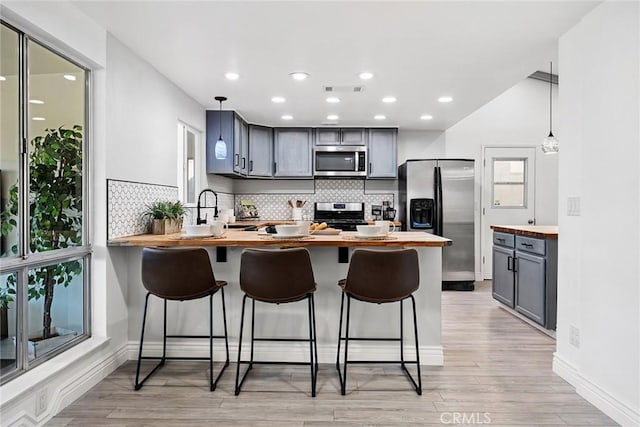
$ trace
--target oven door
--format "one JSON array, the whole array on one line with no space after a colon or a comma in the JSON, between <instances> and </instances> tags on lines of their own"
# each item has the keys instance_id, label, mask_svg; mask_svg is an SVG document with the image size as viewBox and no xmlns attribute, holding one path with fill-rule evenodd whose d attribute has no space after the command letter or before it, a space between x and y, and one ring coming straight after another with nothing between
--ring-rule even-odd
<instances>
[{"instance_id":1,"label":"oven door","mask_svg":"<svg viewBox=\"0 0 640 427\"><path fill-rule=\"evenodd\" d=\"M314 176L334 176L338 177L345 176L366 176L366 147L335 146L327 146L323 147L316 147L314 150Z\"/></svg>"}]
</instances>

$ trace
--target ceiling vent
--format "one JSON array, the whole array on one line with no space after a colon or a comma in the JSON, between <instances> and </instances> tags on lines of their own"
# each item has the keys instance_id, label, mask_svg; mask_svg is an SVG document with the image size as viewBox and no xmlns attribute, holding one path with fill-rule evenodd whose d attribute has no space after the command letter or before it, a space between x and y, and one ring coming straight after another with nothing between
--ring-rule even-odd
<instances>
[{"instance_id":1,"label":"ceiling vent","mask_svg":"<svg viewBox=\"0 0 640 427\"><path fill-rule=\"evenodd\" d=\"M364 86L324 86L324 91L327 93L359 93L364 91Z\"/></svg>"}]
</instances>

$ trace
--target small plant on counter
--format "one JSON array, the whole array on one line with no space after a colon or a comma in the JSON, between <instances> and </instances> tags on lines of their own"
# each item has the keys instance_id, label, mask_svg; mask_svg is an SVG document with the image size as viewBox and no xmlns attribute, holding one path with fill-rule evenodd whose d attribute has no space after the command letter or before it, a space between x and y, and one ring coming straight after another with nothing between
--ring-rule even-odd
<instances>
[{"instance_id":1,"label":"small plant on counter","mask_svg":"<svg viewBox=\"0 0 640 427\"><path fill-rule=\"evenodd\" d=\"M148 205L142 215L149 224L152 234L169 234L179 232L182 226L183 219L186 212L184 205L179 201L174 202L168 201L159 201Z\"/></svg>"}]
</instances>

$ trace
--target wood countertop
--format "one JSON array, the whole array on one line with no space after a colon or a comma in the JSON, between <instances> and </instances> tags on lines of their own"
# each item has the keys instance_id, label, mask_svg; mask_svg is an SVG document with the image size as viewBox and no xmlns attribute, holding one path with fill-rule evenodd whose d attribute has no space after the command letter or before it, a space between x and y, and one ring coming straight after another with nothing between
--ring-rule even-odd
<instances>
[{"instance_id":1,"label":"wood countertop","mask_svg":"<svg viewBox=\"0 0 640 427\"><path fill-rule=\"evenodd\" d=\"M255 226L259 228L264 226L284 224L293 224L296 222L293 220L238 220L230 225L233 227L238 228L243 226L246 227ZM398 221L394 221L393 224L397 227L401 227L402 223ZM374 221L365 221L373 225ZM313 222L318 222L317 220Z\"/></svg>"},{"instance_id":2,"label":"wood countertop","mask_svg":"<svg viewBox=\"0 0 640 427\"><path fill-rule=\"evenodd\" d=\"M491 227L494 231L517 234L526 236L543 238L550 239L558 239L558 226L537 226L533 225L529 226L519 226L497 225L492 225Z\"/></svg>"},{"instance_id":3,"label":"wood countertop","mask_svg":"<svg viewBox=\"0 0 640 427\"><path fill-rule=\"evenodd\" d=\"M390 235L389 239L381 240L357 239L354 232L343 232L338 235L312 235L307 238L299 239L275 239L271 236L260 235L254 231L235 230L231 229L221 238L206 237L184 239L180 233L165 235L154 235L148 234L125 237L109 240L108 246L142 247L149 246L171 247L190 246L255 247L440 247L452 245L452 240L422 232L396 232Z\"/></svg>"}]
</instances>

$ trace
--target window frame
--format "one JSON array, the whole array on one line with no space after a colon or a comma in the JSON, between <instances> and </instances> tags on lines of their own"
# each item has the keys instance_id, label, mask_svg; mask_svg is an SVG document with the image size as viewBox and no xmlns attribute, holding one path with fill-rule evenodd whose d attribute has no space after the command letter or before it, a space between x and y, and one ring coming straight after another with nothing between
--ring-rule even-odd
<instances>
[{"instance_id":1,"label":"window frame","mask_svg":"<svg viewBox=\"0 0 640 427\"><path fill-rule=\"evenodd\" d=\"M57 47L45 42L34 36L20 26L2 18L0 24L16 32L18 36L18 142L19 147L18 176L19 195L18 222L18 233L19 251L15 257L2 258L0 265L0 274L17 273L17 279L15 300L16 312L16 367L0 377L0 385L4 384L86 340L92 336L91 311L92 223L93 205L90 190L92 183L90 140L92 133L92 71L89 66L73 58ZM29 111L29 81L28 46L32 43L41 47L71 63L84 71L84 116L82 150L82 245L73 247L55 249L45 252L29 253L30 225L29 192L29 144L28 123ZM81 260L83 267L82 271L83 289L83 333L39 357L33 360L28 360L28 297L26 291L28 284L28 273L30 269L71 260Z\"/></svg>"},{"instance_id":2,"label":"window frame","mask_svg":"<svg viewBox=\"0 0 640 427\"><path fill-rule=\"evenodd\" d=\"M179 199L185 207L196 207L198 194L201 188L201 179L198 172L201 161L201 143L202 133L194 127L180 120L177 122L178 130L178 145L177 149L178 153L177 164L178 168L178 195ZM187 159L187 132L191 133L195 136L194 147L195 174L194 175L194 202L187 202L187 174L188 170Z\"/></svg>"},{"instance_id":3,"label":"window frame","mask_svg":"<svg viewBox=\"0 0 640 427\"><path fill-rule=\"evenodd\" d=\"M527 209L528 207L528 175L528 157L494 157L490 160L492 161L491 169L492 173L491 182L491 209ZM522 185L523 206L503 205L495 205L495 184L502 185ZM508 181L504 181L496 182L496 178L495 165L496 161L523 161L523 175L522 182Z\"/></svg>"}]
</instances>

